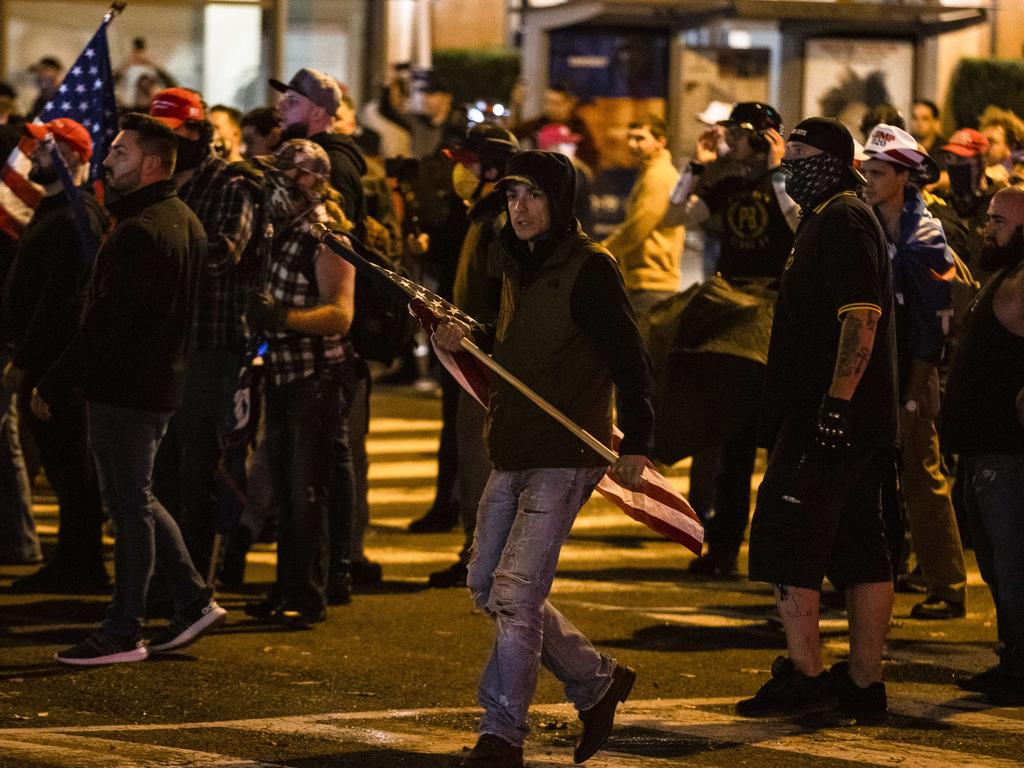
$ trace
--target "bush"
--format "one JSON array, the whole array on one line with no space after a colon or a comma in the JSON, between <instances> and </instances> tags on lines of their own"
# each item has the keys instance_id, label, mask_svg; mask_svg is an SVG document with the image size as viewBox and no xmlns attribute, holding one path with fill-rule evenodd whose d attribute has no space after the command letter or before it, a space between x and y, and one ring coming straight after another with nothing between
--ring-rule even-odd
<instances>
[{"instance_id":1,"label":"bush","mask_svg":"<svg viewBox=\"0 0 1024 768\"><path fill-rule=\"evenodd\" d=\"M518 50L505 48L484 48L480 49L441 49L433 51L433 70L445 80L452 89L455 103L466 103L478 100L507 101L519 75L520 59Z\"/></svg>"},{"instance_id":2,"label":"bush","mask_svg":"<svg viewBox=\"0 0 1024 768\"><path fill-rule=\"evenodd\" d=\"M965 58L959 63L952 80L949 93L949 105L956 127L977 127L979 117L987 106L994 105L1010 110L1024 118L1024 61L1016 59L985 59Z\"/></svg>"}]
</instances>

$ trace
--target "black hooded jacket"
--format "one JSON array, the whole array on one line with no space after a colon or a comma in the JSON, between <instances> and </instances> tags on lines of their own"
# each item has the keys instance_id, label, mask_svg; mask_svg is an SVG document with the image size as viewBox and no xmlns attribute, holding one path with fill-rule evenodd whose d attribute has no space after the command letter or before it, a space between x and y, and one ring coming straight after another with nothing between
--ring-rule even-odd
<instances>
[{"instance_id":1,"label":"black hooded jacket","mask_svg":"<svg viewBox=\"0 0 1024 768\"><path fill-rule=\"evenodd\" d=\"M319 145L327 152L331 165L331 184L342 196L342 208L346 216L360 231L367 213L362 181L362 177L367 171L367 164L359 148L351 137L333 133L322 132L313 136L309 140Z\"/></svg>"},{"instance_id":2,"label":"black hooded jacket","mask_svg":"<svg viewBox=\"0 0 1024 768\"><path fill-rule=\"evenodd\" d=\"M569 158L556 153L524 152L511 158L499 190L520 182L543 189L550 204L551 224L548 237L536 241L532 249L516 236L510 221L501 230L498 255L503 275L502 303L494 352L496 360L529 360L531 345L541 349L550 341L545 336L580 337L583 358L557 357L551 367L515 371L534 389L586 428L588 420L601 425L600 398L581 376L591 355L617 392L619 426L625 434L619 449L622 454L651 455L653 434L652 381L650 360L644 346L614 258L581 230L573 214L575 171ZM564 428L527 401L511 395L499 384L494 391L488 429L491 457L497 468L514 470L545 466L591 466L602 462L587 451ZM536 289L569 299L569 313L552 311L552 316L565 316L574 328L541 328L533 337L516 336L517 329L535 326L522 316L536 306L545 313L546 309L529 296ZM559 280L565 274L576 274L573 284L559 287ZM591 430L599 439L606 439L597 426ZM580 402L588 396L596 397L589 406ZM579 385L581 396L573 396L573 385ZM610 399L605 404L610 415Z\"/></svg>"}]
</instances>

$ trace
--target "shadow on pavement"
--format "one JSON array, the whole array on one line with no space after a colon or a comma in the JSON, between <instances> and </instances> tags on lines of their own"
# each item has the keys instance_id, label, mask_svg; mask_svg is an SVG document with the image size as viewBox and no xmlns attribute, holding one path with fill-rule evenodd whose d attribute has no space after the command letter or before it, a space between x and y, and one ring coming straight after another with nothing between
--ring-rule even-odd
<instances>
[{"instance_id":1,"label":"shadow on pavement","mask_svg":"<svg viewBox=\"0 0 1024 768\"><path fill-rule=\"evenodd\" d=\"M662 652L696 652L700 650L713 652L726 648L757 649L785 649L785 640L782 635L773 633L766 629L762 632L752 631L752 627L714 627L690 625L673 625L657 624L637 630L630 639L607 639L595 640L596 644L613 648Z\"/></svg>"},{"instance_id":2,"label":"shadow on pavement","mask_svg":"<svg viewBox=\"0 0 1024 768\"><path fill-rule=\"evenodd\" d=\"M375 749L371 751L348 752L307 758L291 759L287 761L288 768L458 768L462 759L461 755L443 755L405 751L392 749Z\"/></svg>"}]
</instances>

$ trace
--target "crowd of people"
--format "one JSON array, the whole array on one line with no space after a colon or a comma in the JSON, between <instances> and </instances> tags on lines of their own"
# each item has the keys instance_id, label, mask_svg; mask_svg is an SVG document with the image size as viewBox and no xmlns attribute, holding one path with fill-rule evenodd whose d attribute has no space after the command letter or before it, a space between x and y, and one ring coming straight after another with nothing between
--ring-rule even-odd
<instances>
[{"instance_id":1,"label":"crowd of people","mask_svg":"<svg viewBox=\"0 0 1024 768\"><path fill-rule=\"evenodd\" d=\"M743 716L774 714L832 701L857 721L880 720L888 710L880 666L896 589L922 593L910 616L918 620L959 619L966 615L965 543L972 547L997 608L999 663L961 684L1003 702L1024 698L1024 178L1019 164L1024 121L994 106L946 139L934 102L915 101L910 129L894 107L877 107L864 119L862 144L834 118L809 117L786 134L783 117L768 103L742 102L711 122L681 169L668 151L670 129L657 114L637 116L625 137L639 170L620 225L600 242L589 237L589 186L601 158L568 86L547 91L544 114L515 126L469 123L442 78L393 79L379 93L378 115L407 137L412 157L385 163L379 134L363 125L348 90L327 73L303 67L287 81L269 80L281 100L245 114L173 84L126 108L106 159L102 205L87 184L93 145L87 129L68 117L27 125L0 92L0 139L5 153L26 134L36 139L30 174L43 199L18 241L3 240L4 415L0 422L0 559L9 564L41 561L18 425L26 425L60 508L57 548L46 564L11 587L23 593L114 592L100 629L55 658L77 666L126 662L185 647L226 619L214 588L242 584L247 548L276 529L277 571L271 591L244 611L262 623L309 630L351 599L352 585L379 583L383 571L362 549L368 519L366 439L372 360L400 359L381 379L409 383L427 372L413 346L382 350L352 332L360 320L356 270L317 234L331 229L353 248L370 246L477 320L476 328L451 317L434 332L435 344L455 352L467 336L602 443L611 446L614 415L623 435L612 467L508 384L495 380L486 412L439 368L443 419L435 501L410 531L465 530L459 561L429 577L434 587L464 586L495 623L495 642L480 684L480 737L464 766L519 766L539 664L560 678L584 725L574 758L581 763L602 746L637 673L598 650L547 600L562 545L581 506L604 475L642 491L644 466L663 453L656 424L665 408L730 425L692 437L691 496L705 523L707 550L688 567L693 576L732 577L749 522L749 577L771 585L788 645L762 688L736 706ZM851 657L826 669L818 636L824 577L843 595L850 624ZM695 397L673 399L661 366L676 353L686 356L690 390L729 385L728 418ZM705 283L680 291L685 229L701 228L710 269ZM255 427L240 449L227 438L239 425L239 371L259 371L261 395L242 405ZM60 62L47 57L36 66L42 104L60 81ZM770 456L750 523L751 479L759 446ZM104 562L101 536L107 517L115 534L113 585ZM46 138L51 136L75 188L66 188ZM147 643L141 629L152 616L169 622ZM231 457L246 468L234 484L223 480Z\"/></svg>"}]
</instances>

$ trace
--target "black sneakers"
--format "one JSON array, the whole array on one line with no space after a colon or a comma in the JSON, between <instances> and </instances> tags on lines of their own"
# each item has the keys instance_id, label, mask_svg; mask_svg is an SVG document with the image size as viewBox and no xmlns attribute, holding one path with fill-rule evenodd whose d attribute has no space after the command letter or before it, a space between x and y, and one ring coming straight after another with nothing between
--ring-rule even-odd
<instances>
[{"instance_id":1,"label":"black sneakers","mask_svg":"<svg viewBox=\"0 0 1024 768\"><path fill-rule=\"evenodd\" d=\"M468 572L467 565L460 560L449 567L445 569L431 573L428 579L429 586L433 588L446 588L465 587L467 583Z\"/></svg>"},{"instance_id":2,"label":"black sneakers","mask_svg":"<svg viewBox=\"0 0 1024 768\"><path fill-rule=\"evenodd\" d=\"M727 578L737 576L737 556L724 556L709 554L700 556L689 563L688 573L695 576L715 578Z\"/></svg>"},{"instance_id":3,"label":"black sneakers","mask_svg":"<svg viewBox=\"0 0 1024 768\"><path fill-rule=\"evenodd\" d=\"M574 755L574 762L578 764L585 761L600 749L610 734L613 726L616 709L619 702L624 702L628 697L635 682L636 672L626 665L617 664L613 671L612 683L607 691L596 705L579 713L580 719L583 723L583 730L575 746Z\"/></svg>"},{"instance_id":4,"label":"black sneakers","mask_svg":"<svg viewBox=\"0 0 1024 768\"><path fill-rule=\"evenodd\" d=\"M736 706L737 713L743 716L752 717L792 713L829 702L834 699L836 694L832 676L829 671L824 671L816 677L810 677L797 671L791 660L780 655L773 663L771 670L771 679L764 684L753 697L739 701Z\"/></svg>"},{"instance_id":5,"label":"black sneakers","mask_svg":"<svg viewBox=\"0 0 1024 768\"><path fill-rule=\"evenodd\" d=\"M944 620L962 618L967 614L964 603L951 602L942 598L932 596L927 598L922 602L913 606L910 615L913 619L936 620Z\"/></svg>"},{"instance_id":6,"label":"black sneakers","mask_svg":"<svg viewBox=\"0 0 1024 768\"><path fill-rule=\"evenodd\" d=\"M143 661L148 658L149 652L141 639L120 640L102 631L97 631L76 645L55 654L56 661L64 664L82 666L93 666Z\"/></svg>"},{"instance_id":7,"label":"black sneakers","mask_svg":"<svg viewBox=\"0 0 1024 768\"><path fill-rule=\"evenodd\" d=\"M834 664L830 669L839 703L840 710L843 715L854 720L859 724L867 724L884 721L887 716L887 701L885 685L881 681L872 683L866 687L861 687L853 681L849 674L849 665L846 661Z\"/></svg>"},{"instance_id":8,"label":"black sneakers","mask_svg":"<svg viewBox=\"0 0 1024 768\"><path fill-rule=\"evenodd\" d=\"M515 746L494 735L485 733L480 735L476 744L463 760L461 764L462 768L523 768L523 748Z\"/></svg>"},{"instance_id":9,"label":"black sneakers","mask_svg":"<svg viewBox=\"0 0 1024 768\"><path fill-rule=\"evenodd\" d=\"M227 615L227 611L221 607L208 595L204 595L185 611L183 615L172 618L171 623L149 643L149 651L157 653L162 653L183 648L195 642L206 632L223 623Z\"/></svg>"},{"instance_id":10,"label":"black sneakers","mask_svg":"<svg viewBox=\"0 0 1024 768\"><path fill-rule=\"evenodd\" d=\"M999 665L990 669L967 678L957 680L957 684L961 689L984 694L986 698L993 703L1004 706L1018 706L1024 704L1024 676L1010 674Z\"/></svg>"}]
</instances>

